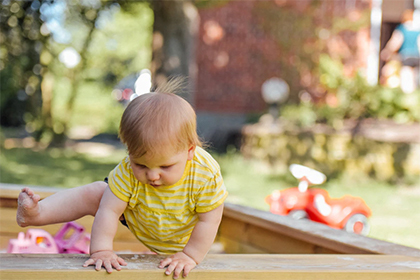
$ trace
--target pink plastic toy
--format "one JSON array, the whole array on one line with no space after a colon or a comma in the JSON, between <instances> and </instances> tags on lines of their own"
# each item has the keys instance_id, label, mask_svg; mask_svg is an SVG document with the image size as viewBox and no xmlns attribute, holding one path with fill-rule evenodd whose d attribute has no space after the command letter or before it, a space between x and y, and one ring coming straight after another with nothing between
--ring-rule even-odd
<instances>
[{"instance_id":1,"label":"pink plastic toy","mask_svg":"<svg viewBox=\"0 0 420 280\"><path fill-rule=\"evenodd\" d=\"M35 254L38 253L47 253L54 254L52 253L83 254L89 254L90 234L85 232L84 227L74 222L70 222L63 225L53 238L49 233L41 229L29 229L27 232L26 237L24 232L19 232L17 239L11 239L8 244L7 253L16 253L20 254L31 253ZM72 229L73 231L69 237L67 237Z\"/></svg>"},{"instance_id":2,"label":"pink plastic toy","mask_svg":"<svg viewBox=\"0 0 420 280\"><path fill-rule=\"evenodd\" d=\"M49 233L43 230L39 229L29 229L26 235L22 232L19 233L17 239L11 239L8 244L7 253L21 253L19 254L26 253L44 253L48 254L59 253L55 242Z\"/></svg>"},{"instance_id":3,"label":"pink plastic toy","mask_svg":"<svg viewBox=\"0 0 420 280\"><path fill-rule=\"evenodd\" d=\"M58 252L62 254L64 253L71 254L89 254L90 234L85 232L84 227L80 225L75 222L68 222L55 234L54 239L56 244L58 248ZM70 237L66 238L66 234L68 234L70 230L75 230Z\"/></svg>"}]
</instances>

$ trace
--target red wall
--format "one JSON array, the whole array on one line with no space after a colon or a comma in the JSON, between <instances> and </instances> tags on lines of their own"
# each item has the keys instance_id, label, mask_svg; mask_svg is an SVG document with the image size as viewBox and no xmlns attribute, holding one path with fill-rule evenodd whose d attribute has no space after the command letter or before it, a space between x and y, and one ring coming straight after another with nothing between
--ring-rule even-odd
<instances>
[{"instance_id":1,"label":"red wall","mask_svg":"<svg viewBox=\"0 0 420 280\"><path fill-rule=\"evenodd\" d=\"M197 64L198 68L197 85L195 97L195 106L197 111L226 112L240 113L259 112L267 108L261 96L261 86L264 81L274 76L281 76L278 58L281 53L275 41L267 36L260 30L252 13L254 2L250 1L234 1L221 7L200 10L201 23L197 48Z\"/></svg>"},{"instance_id":2,"label":"red wall","mask_svg":"<svg viewBox=\"0 0 420 280\"><path fill-rule=\"evenodd\" d=\"M292 40L295 44L289 49L279 44L279 40L263 30L264 22L271 21L261 12L261 6L265 6L265 13L270 13L276 17L278 9L282 9L284 18L284 12L295 15L295 19L306 18L310 15L314 19L308 28L312 30L329 29L333 23L333 17L346 19L351 25L356 15L355 25L363 13L369 12L369 0L356 0L353 11L346 8L345 1L326 1L314 8L312 4L317 3L311 0L289 1L281 0L267 2L253 1L222 1L203 8L199 8L200 22L199 36L196 51L196 60L198 69L194 99L194 106L198 112L229 113L244 113L263 112L267 107L261 96L261 85L268 79L274 77L284 78L291 85L294 102L298 100L298 92L303 89L308 91L320 101L326 94L323 88L319 86L319 79L316 75L316 70L296 66L294 61L303 59L301 51L295 51L304 45L314 51L308 55L315 56L321 52L329 53L331 57L339 59L344 63L345 73L351 76L356 72L357 68L365 66L368 43L368 22L358 31L352 31L348 30L332 35L329 39L321 40L317 36L309 38L301 43ZM289 20L287 28L293 32L298 25L293 20Z\"/></svg>"}]
</instances>

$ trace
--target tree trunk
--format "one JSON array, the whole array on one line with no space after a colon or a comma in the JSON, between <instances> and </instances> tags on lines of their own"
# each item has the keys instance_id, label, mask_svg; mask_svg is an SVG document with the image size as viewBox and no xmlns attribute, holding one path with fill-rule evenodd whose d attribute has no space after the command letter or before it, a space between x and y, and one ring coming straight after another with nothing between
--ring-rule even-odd
<instances>
[{"instance_id":1,"label":"tree trunk","mask_svg":"<svg viewBox=\"0 0 420 280\"><path fill-rule=\"evenodd\" d=\"M196 70L195 63L195 41L198 31L199 21L197 9L192 2L188 0L182 1L151 1L152 8L154 12L153 41L152 46L152 74L155 84L159 84L174 76L183 76L188 78L190 88L182 93L182 97L193 103L191 91L194 87L195 74Z\"/></svg>"},{"instance_id":2,"label":"tree trunk","mask_svg":"<svg viewBox=\"0 0 420 280\"><path fill-rule=\"evenodd\" d=\"M87 56L88 50L93 38L93 34L96 29L96 22L100 9L94 18L90 21L85 21L88 26L89 30L80 52L81 60L80 64L77 68L69 70L72 86L69 99L66 104L66 109L64 112L64 119L61 124L63 128L61 132L58 133L54 130L53 138L48 147L64 147L67 137L69 126L70 121L73 114L74 104L80 90L80 86L83 81L84 77L84 71L86 70L88 57Z\"/></svg>"}]
</instances>

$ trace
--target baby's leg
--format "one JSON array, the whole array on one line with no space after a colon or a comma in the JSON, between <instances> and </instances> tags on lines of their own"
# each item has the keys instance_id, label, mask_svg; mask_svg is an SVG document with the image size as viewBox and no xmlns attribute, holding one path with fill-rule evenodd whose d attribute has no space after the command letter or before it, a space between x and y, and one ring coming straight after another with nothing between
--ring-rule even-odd
<instances>
[{"instance_id":1,"label":"baby's leg","mask_svg":"<svg viewBox=\"0 0 420 280\"><path fill-rule=\"evenodd\" d=\"M40 197L27 187L23 189L18 198L18 207L16 219L18 224L23 227L30 226L38 226L50 224L67 222L75 220L87 215L95 215L98 209L103 193L107 186L105 182L98 181L87 185L58 192L40 201Z\"/></svg>"}]
</instances>

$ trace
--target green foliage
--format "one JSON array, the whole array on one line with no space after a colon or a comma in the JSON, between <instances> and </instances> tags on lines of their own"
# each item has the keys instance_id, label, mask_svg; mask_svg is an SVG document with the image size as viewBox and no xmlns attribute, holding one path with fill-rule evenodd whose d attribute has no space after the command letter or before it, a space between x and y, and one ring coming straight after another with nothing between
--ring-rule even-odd
<instances>
[{"instance_id":1,"label":"green foliage","mask_svg":"<svg viewBox=\"0 0 420 280\"><path fill-rule=\"evenodd\" d=\"M216 0L218 1L210 0L192 0L196 7L200 9L211 8L215 8L220 7L227 4L228 3L233 0Z\"/></svg>"},{"instance_id":2,"label":"green foliage","mask_svg":"<svg viewBox=\"0 0 420 280\"><path fill-rule=\"evenodd\" d=\"M1 125L8 126L19 126L25 124L24 115L29 114L33 117L39 116L39 106L41 98L40 86L42 66L39 63L39 56L40 50L48 36L40 33L40 27L42 23L39 17L39 5L30 1L13 1L3 1L1 8L0 27L0 80L1 88L0 103Z\"/></svg>"},{"instance_id":3,"label":"green foliage","mask_svg":"<svg viewBox=\"0 0 420 280\"><path fill-rule=\"evenodd\" d=\"M93 42L89 48L87 76L91 79L100 79L109 85L113 85L121 79L130 74L138 72L142 69L150 67L151 55L151 49L153 22L153 13L147 3L138 2L136 3L130 2L122 9L111 8L108 12L108 20L104 19L94 35ZM110 76L114 78L109 80Z\"/></svg>"},{"instance_id":4,"label":"green foliage","mask_svg":"<svg viewBox=\"0 0 420 280\"><path fill-rule=\"evenodd\" d=\"M1 9L2 13L0 38L2 43L0 50L0 63L2 92L1 103L2 125L25 126L28 133L35 132L36 136L45 141L51 141L55 135L65 134L67 130L79 125L90 126L95 132L116 132L122 108L111 95L112 89L118 81L128 75L150 67L153 14L148 1L59 1L53 2L45 0L37 1L13 1L5 2ZM66 47L72 47L81 55L81 61L74 69L68 69L59 59L59 55ZM53 16L61 31L49 30L46 21ZM48 74L48 90L44 91L42 97L40 88L45 79ZM57 40L56 34L67 35L66 40ZM47 100L41 100L47 96Z\"/></svg>"},{"instance_id":5,"label":"green foliage","mask_svg":"<svg viewBox=\"0 0 420 280\"><path fill-rule=\"evenodd\" d=\"M340 61L334 60L326 54L321 54L319 61L320 85L324 87L326 94L325 100L317 103L302 99L299 105L293 104L285 104L281 110L282 119L302 127L309 127L316 123L326 123L338 128L346 119L356 120L368 118L381 119L389 119L399 123L420 122L420 90L407 94L403 93L400 88L391 88L379 85L375 86L370 86L367 82L365 76L359 72L353 77L349 77L344 74L343 65Z\"/></svg>"},{"instance_id":6,"label":"green foliage","mask_svg":"<svg viewBox=\"0 0 420 280\"><path fill-rule=\"evenodd\" d=\"M396 89L379 86L372 86L368 85L366 79L361 73L357 73L355 77L346 77L343 72L343 65L338 61L332 59L326 54L320 56L320 82L326 89L328 93L334 95L337 99L337 104L331 105L327 104L323 104L317 108L318 121L324 121L330 123L334 120L339 119L358 119L363 118L392 119L398 123L404 123L416 121L420 121L419 109L420 107L420 90L410 94L404 94L400 89Z\"/></svg>"},{"instance_id":7,"label":"green foliage","mask_svg":"<svg viewBox=\"0 0 420 280\"><path fill-rule=\"evenodd\" d=\"M281 118L287 121L300 127L309 127L313 125L317 120L317 115L313 108L311 103L307 102L302 102L300 105L294 104L285 105L281 110Z\"/></svg>"}]
</instances>

